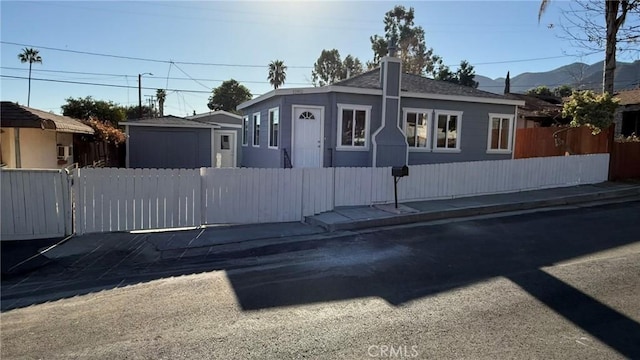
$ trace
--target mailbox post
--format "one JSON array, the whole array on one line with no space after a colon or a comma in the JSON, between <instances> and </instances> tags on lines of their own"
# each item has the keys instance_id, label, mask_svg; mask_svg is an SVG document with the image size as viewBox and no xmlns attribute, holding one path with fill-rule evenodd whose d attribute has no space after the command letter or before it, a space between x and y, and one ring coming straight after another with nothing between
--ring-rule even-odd
<instances>
[{"instance_id":1,"label":"mailbox post","mask_svg":"<svg viewBox=\"0 0 640 360\"><path fill-rule=\"evenodd\" d=\"M398 167L392 167L392 175L394 178L394 187L395 207L397 210L398 206L397 185L399 178L410 175L409 174L409 170L407 166L405 165L406 166Z\"/></svg>"}]
</instances>

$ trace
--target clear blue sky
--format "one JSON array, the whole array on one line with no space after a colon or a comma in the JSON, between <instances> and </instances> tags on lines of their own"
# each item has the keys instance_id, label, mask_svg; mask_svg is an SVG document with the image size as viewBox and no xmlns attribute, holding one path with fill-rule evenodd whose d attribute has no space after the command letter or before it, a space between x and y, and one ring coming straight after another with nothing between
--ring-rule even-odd
<instances>
[{"instance_id":1,"label":"clear blue sky","mask_svg":"<svg viewBox=\"0 0 640 360\"><path fill-rule=\"evenodd\" d=\"M574 55L578 50L558 37L558 28L548 28L548 23L558 23L561 9L569 5L564 1L552 1L541 23L537 21L539 1L508 1L384 2L372 1L350 2L272 2L226 2L218 1L196 2L177 1L115 2L74 1L68 2L21 2L1 1L1 100L27 104L27 80L7 77L28 77L28 64L19 63L17 55L26 46L39 49L44 63L33 65L33 79L48 79L56 81L32 80L31 107L60 113L66 98L91 96L125 105L137 105L137 74L150 72L142 77L143 95L153 95L158 88L169 89L164 113L181 116L209 111L206 105L210 90L231 77L238 80L256 95L268 92L271 88L267 81L267 64L274 59L283 60L288 67L286 87L311 87L311 67L323 49L337 48L343 57L350 53L365 62L372 59L369 36L384 33L382 18L396 4L415 7L416 23L425 29L427 45L454 67L464 58L475 66L476 73L493 78L502 77L510 70L512 76L525 72L547 71L575 61L593 63L603 59L602 53L580 58ZM149 61L83 54L78 51L156 60ZM169 61L206 63L211 65L170 64ZM66 83L60 81L116 85L121 87Z\"/></svg>"}]
</instances>

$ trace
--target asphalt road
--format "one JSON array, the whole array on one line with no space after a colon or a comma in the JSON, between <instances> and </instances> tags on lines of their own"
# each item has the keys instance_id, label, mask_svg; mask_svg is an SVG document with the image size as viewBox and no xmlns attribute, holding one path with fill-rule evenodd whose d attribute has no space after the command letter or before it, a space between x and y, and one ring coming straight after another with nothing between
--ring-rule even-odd
<instances>
[{"instance_id":1,"label":"asphalt road","mask_svg":"<svg viewBox=\"0 0 640 360\"><path fill-rule=\"evenodd\" d=\"M232 259L207 257L155 264L116 284L110 278L90 280L90 276L37 276L3 282L3 310L7 302L22 304L1 313L1 359L55 358L260 359L338 358L342 359L429 358L532 358L591 359L640 358L640 202L630 203L428 225L420 224L358 233L301 244L293 243L264 249L263 253L243 253Z\"/></svg>"}]
</instances>

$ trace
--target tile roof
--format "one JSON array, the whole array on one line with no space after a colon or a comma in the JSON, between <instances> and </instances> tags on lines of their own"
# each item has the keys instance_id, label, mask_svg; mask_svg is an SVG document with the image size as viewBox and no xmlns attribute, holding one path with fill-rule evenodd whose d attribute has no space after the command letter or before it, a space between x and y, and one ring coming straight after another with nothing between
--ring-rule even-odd
<instances>
[{"instance_id":1,"label":"tile roof","mask_svg":"<svg viewBox=\"0 0 640 360\"><path fill-rule=\"evenodd\" d=\"M4 101L0 103L0 109L1 123L3 127L35 128L52 129L59 132L76 133L93 134L94 130L80 121L70 117L58 115L25 106L19 105L12 102Z\"/></svg>"},{"instance_id":2,"label":"tile roof","mask_svg":"<svg viewBox=\"0 0 640 360\"><path fill-rule=\"evenodd\" d=\"M619 99L619 105L631 105L640 104L640 89L633 89L635 90L631 90L621 91L613 97Z\"/></svg>"},{"instance_id":3,"label":"tile roof","mask_svg":"<svg viewBox=\"0 0 640 360\"><path fill-rule=\"evenodd\" d=\"M401 90L407 92L443 95L460 96L477 97L495 99L505 99L504 96L476 89L471 87L463 86L443 81L431 79L422 76L403 73L401 80ZM380 82L380 68L374 69L353 77L333 84L337 86L342 86L372 89L381 89Z\"/></svg>"}]
</instances>

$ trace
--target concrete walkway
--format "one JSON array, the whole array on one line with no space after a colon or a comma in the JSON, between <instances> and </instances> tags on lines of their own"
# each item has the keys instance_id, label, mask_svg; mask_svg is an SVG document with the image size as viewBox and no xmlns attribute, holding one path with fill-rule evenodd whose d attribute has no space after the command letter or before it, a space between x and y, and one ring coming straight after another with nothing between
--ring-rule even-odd
<instances>
[{"instance_id":1,"label":"concrete walkway","mask_svg":"<svg viewBox=\"0 0 640 360\"><path fill-rule=\"evenodd\" d=\"M72 237L64 242L41 249L30 260L22 262L6 273L25 272L46 264L42 271L47 273L97 271L104 276L109 273L131 271L132 267L141 270L164 261L178 261L184 258L199 257L221 260L230 257L255 256L273 251L277 245L298 243L299 247L315 247L328 239L350 234L351 230L498 213L603 201L621 201L631 199L640 200L640 184L604 182L600 184L461 198L403 203L396 209L393 204L387 205L340 208L333 211L306 218L306 223L299 222L206 227L192 230L153 232L90 234Z\"/></svg>"},{"instance_id":2,"label":"concrete walkway","mask_svg":"<svg viewBox=\"0 0 640 360\"><path fill-rule=\"evenodd\" d=\"M605 182L599 184L575 186L499 194L437 200L409 202L401 204L396 209L393 204L377 205L366 207L346 207L306 218L306 222L323 228L329 231L352 230L374 227L397 225L419 222L497 213L570 205L599 201L608 201L640 196L640 184Z\"/></svg>"}]
</instances>

